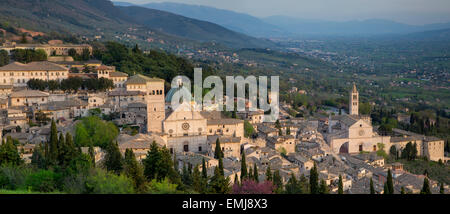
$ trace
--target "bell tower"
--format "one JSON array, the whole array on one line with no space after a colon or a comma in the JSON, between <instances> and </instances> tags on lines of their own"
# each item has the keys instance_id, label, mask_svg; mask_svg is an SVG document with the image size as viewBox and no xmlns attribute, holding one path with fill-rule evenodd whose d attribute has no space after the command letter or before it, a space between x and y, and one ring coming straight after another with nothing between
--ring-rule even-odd
<instances>
[{"instance_id":1,"label":"bell tower","mask_svg":"<svg viewBox=\"0 0 450 214\"><path fill-rule=\"evenodd\" d=\"M146 88L147 88L146 92L147 112L147 131L155 133L163 133L163 122L165 119L165 104L164 80L155 78L151 78L153 79L148 80L146 84Z\"/></svg>"},{"instance_id":2,"label":"bell tower","mask_svg":"<svg viewBox=\"0 0 450 214\"><path fill-rule=\"evenodd\" d=\"M352 115L358 115L359 105L359 94L356 88L356 86L354 82L353 84L353 88L351 92L350 91L349 108L349 114Z\"/></svg>"}]
</instances>

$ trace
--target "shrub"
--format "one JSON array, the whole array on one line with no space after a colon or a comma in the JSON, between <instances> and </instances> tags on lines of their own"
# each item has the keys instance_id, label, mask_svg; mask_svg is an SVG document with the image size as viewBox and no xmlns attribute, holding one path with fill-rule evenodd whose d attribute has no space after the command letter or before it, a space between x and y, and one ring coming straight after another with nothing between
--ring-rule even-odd
<instances>
[{"instance_id":1,"label":"shrub","mask_svg":"<svg viewBox=\"0 0 450 214\"><path fill-rule=\"evenodd\" d=\"M25 188L26 184L26 179L29 174L31 174L31 169L23 167L19 167L3 166L4 167L0 167L0 189L5 189L14 190L22 188Z\"/></svg>"},{"instance_id":2,"label":"shrub","mask_svg":"<svg viewBox=\"0 0 450 214\"><path fill-rule=\"evenodd\" d=\"M56 181L58 180L59 174L49 170L40 170L40 171L33 173L27 177L26 184L32 191L43 192L52 192L57 190L57 183Z\"/></svg>"},{"instance_id":3,"label":"shrub","mask_svg":"<svg viewBox=\"0 0 450 214\"><path fill-rule=\"evenodd\" d=\"M86 192L96 194L129 194L134 192L133 187L133 183L131 179L123 175L117 175L106 171L101 169L95 169L92 174L87 177L86 182Z\"/></svg>"}]
</instances>

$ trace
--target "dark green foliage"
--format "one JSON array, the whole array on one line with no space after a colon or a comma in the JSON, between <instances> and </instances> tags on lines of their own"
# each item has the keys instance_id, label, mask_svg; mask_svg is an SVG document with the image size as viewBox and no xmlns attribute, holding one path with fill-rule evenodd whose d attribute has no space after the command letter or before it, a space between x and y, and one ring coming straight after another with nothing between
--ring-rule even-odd
<instances>
[{"instance_id":1,"label":"dark green foliage","mask_svg":"<svg viewBox=\"0 0 450 214\"><path fill-rule=\"evenodd\" d=\"M120 174L123 169L123 163L122 156L118 147L118 145L116 141L115 143L111 143L107 146L106 150L106 154L104 159L104 163L105 167L108 171L111 171L117 174Z\"/></svg>"},{"instance_id":2,"label":"dark green foliage","mask_svg":"<svg viewBox=\"0 0 450 214\"><path fill-rule=\"evenodd\" d=\"M249 137L253 136L253 135L255 132L254 128L246 119L244 122L244 136L248 138Z\"/></svg>"},{"instance_id":3,"label":"dark green foliage","mask_svg":"<svg viewBox=\"0 0 450 214\"><path fill-rule=\"evenodd\" d=\"M259 176L258 169L256 163L254 163L253 171L254 175L253 176L253 180L258 183L259 181Z\"/></svg>"},{"instance_id":4,"label":"dark green foliage","mask_svg":"<svg viewBox=\"0 0 450 214\"><path fill-rule=\"evenodd\" d=\"M338 194L343 194L344 193L343 186L343 182L342 177L343 176L339 175L338 186Z\"/></svg>"},{"instance_id":5,"label":"dark green foliage","mask_svg":"<svg viewBox=\"0 0 450 214\"><path fill-rule=\"evenodd\" d=\"M142 192L142 193L146 192L145 178L142 166L138 163L132 149L126 149L125 153L124 164L124 171L125 175L133 180L134 188L137 192Z\"/></svg>"},{"instance_id":6,"label":"dark green foliage","mask_svg":"<svg viewBox=\"0 0 450 214\"><path fill-rule=\"evenodd\" d=\"M440 183L440 194L445 194L445 190L444 185L443 183Z\"/></svg>"},{"instance_id":7,"label":"dark green foliage","mask_svg":"<svg viewBox=\"0 0 450 214\"><path fill-rule=\"evenodd\" d=\"M86 179L85 185L86 185L86 193L97 194L127 194L134 193L133 186L133 181L129 178L124 175L117 175L114 173L108 172L104 170L96 169Z\"/></svg>"},{"instance_id":8,"label":"dark green foliage","mask_svg":"<svg viewBox=\"0 0 450 214\"><path fill-rule=\"evenodd\" d=\"M60 175L50 170L41 170L37 172L32 174L28 177L26 182L27 186L31 187L32 192L33 191L42 192L51 192L57 190L57 181Z\"/></svg>"},{"instance_id":9,"label":"dark green foliage","mask_svg":"<svg viewBox=\"0 0 450 214\"><path fill-rule=\"evenodd\" d=\"M266 177L267 182L268 181L272 181L273 180L272 173L270 167L270 165L269 165L266 170L266 175L265 173Z\"/></svg>"},{"instance_id":10,"label":"dark green foliage","mask_svg":"<svg viewBox=\"0 0 450 214\"><path fill-rule=\"evenodd\" d=\"M75 144L78 146L97 146L105 148L119 135L119 131L115 125L111 122L102 121L99 117L95 116L90 116L82 118L82 122L77 124L75 130Z\"/></svg>"},{"instance_id":11,"label":"dark green foliage","mask_svg":"<svg viewBox=\"0 0 450 214\"><path fill-rule=\"evenodd\" d=\"M28 63L34 61L46 61L47 59L47 55L45 51L41 49L34 50L30 49L13 49L15 50L11 50L11 58L15 61L17 61L23 63Z\"/></svg>"},{"instance_id":12,"label":"dark green foliage","mask_svg":"<svg viewBox=\"0 0 450 214\"><path fill-rule=\"evenodd\" d=\"M310 171L310 193L313 194L318 194L319 192L319 175L318 173L316 164L314 162L314 166Z\"/></svg>"},{"instance_id":13,"label":"dark green foliage","mask_svg":"<svg viewBox=\"0 0 450 214\"><path fill-rule=\"evenodd\" d=\"M420 193L421 194L432 194L428 178L424 178L424 181L422 189Z\"/></svg>"},{"instance_id":14,"label":"dark green foliage","mask_svg":"<svg viewBox=\"0 0 450 214\"><path fill-rule=\"evenodd\" d=\"M401 156L404 159L410 160L408 161L414 160L416 159L418 151L417 152L417 147L416 143L412 144L411 142L408 142L403 150L402 149Z\"/></svg>"},{"instance_id":15,"label":"dark green foliage","mask_svg":"<svg viewBox=\"0 0 450 214\"><path fill-rule=\"evenodd\" d=\"M230 192L231 190L230 185L230 181L228 177L226 179L224 176L220 171L219 167L215 167L214 171L214 175L211 177L209 185L210 190L208 190L212 193L222 194L226 194Z\"/></svg>"},{"instance_id":16,"label":"dark green foliage","mask_svg":"<svg viewBox=\"0 0 450 214\"><path fill-rule=\"evenodd\" d=\"M248 176L247 166L246 163L245 154L243 151L241 159L241 173L240 178L241 182L247 178Z\"/></svg>"},{"instance_id":17,"label":"dark green foliage","mask_svg":"<svg viewBox=\"0 0 450 214\"><path fill-rule=\"evenodd\" d=\"M325 180L322 179L320 183L319 192L319 194L327 194L329 193L329 189L327 184L326 184Z\"/></svg>"},{"instance_id":18,"label":"dark green foliage","mask_svg":"<svg viewBox=\"0 0 450 214\"><path fill-rule=\"evenodd\" d=\"M5 65L9 64L10 57L9 56L8 52L4 50L0 50L0 67L4 66Z\"/></svg>"},{"instance_id":19,"label":"dark green foliage","mask_svg":"<svg viewBox=\"0 0 450 214\"><path fill-rule=\"evenodd\" d=\"M282 180L280 175L279 170L276 170L273 175L273 185L276 187L275 192L280 193L283 189L283 185Z\"/></svg>"},{"instance_id":20,"label":"dark green foliage","mask_svg":"<svg viewBox=\"0 0 450 214\"><path fill-rule=\"evenodd\" d=\"M224 157L223 151L222 150L220 144L219 138L217 138L215 146L214 157L215 159L219 159Z\"/></svg>"},{"instance_id":21,"label":"dark green foliage","mask_svg":"<svg viewBox=\"0 0 450 214\"><path fill-rule=\"evenodd\" d=\"M8 137L6 143L3 141L1 145L0 146L0 165L19 165L23 163L23 161L21 158L17 148L16 145L15 146L11 137Z\"/></svg>"},{"instance_id":22,"label":"dark green foliage","mask_svg":"<svg viewBox=\"0 0 450 214\"><path fill-rule=\"evenodd\" d=\"M291 177L285 186L285 191L283 191L287 194L304 194L302 184L298 181L297 181L296 177L292 174L291 173Z\"/></svg>"},{"instance_id":23,"label":"dark green foliage","mask_svg":"<svg viewBox=\"0 0 450 214\"><path fill-rule=\"evenodd\" d=\"M388 194L394 194L394 186L393 181L392 174L390 169L388 169L387 179L386 184L388 188Z\"/></svg>"},{"instance_id":24,"label":"dark green foliage","mask_svg":"<svg viewBox=\"0 0 450 214\"><path fill-rule=\"evenodd\" d=\"M370 194L375 194L374 184L372 178L370 180Z\"/></svg>"},{"instance_id":25,"label":"dark green foliage","mask_svg":"<svg viewBox=\"0 0 450 214\"><path fill-rule=\"evenodd\" d=\"M193 180L193 189L197 192L201 194L204 194L208 192L208 182L207 178L204 178L200 172L198 166L194 167L194 168L192 176Z\"/></svg>"},{"instance_id":26,"label":"dark green foliage","mask_svg":"<svg viewBox=\"0 0 450 214\"><path fill-rule=\"evenodd\" d=\"M202 162L202 178L207 179L207 169L205 160L203 157Z\"/></svg>"},{"instance_id":27,"label":"dark green foliage","mask_svg":"<svg viewBox=\"0 0 450 214\"><path fill-rule=\"evenodd\" d=\"M178 174L174 168L173 160L168 149L164 147L163 148L159 148L155 141L151 145L146 158L143 160L144 170L144 174L149 181L155 179L159 182L168 177L169 181L175 184L181 184L181 179Z\"/></svg>"}]
</instances>

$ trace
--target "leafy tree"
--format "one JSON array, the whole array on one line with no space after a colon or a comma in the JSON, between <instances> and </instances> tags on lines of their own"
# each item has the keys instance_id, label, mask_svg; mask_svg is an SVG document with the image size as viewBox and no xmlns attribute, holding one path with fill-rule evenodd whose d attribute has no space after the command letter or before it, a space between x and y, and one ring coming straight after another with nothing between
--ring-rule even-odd
<instances>
[{"instance_id":1,"label":"leafy tree","mask_svg":"<svg viewBox=\"0 0 450 214\"><path fill-rule=\"evenodd\" d=\"M9 56L8 52L5 50L0 50L0 67L1 67L5 65L9 64L10 57Z\"/></svg>"},{"instance_id":2,"label":"leafy tree","mask_svg":"<svg viewBox=\"0 0 450 214\"><path fill-rule=\"evenodd\" d=\"M250 121L245 120L244 123L244 136L248 138L249 137L253 136L253 135L255 132L254 127L248 122Z\"/></svg>"},{"instance_id":3,"label":"leafy tree","mask_svg":"<svg viewBox=\"0 0 450 214\"><path fill-rule=\"evenodd\" d=\"M193 182L193 189L197 192L201 194L203 194L207 193L208 189L207 184L207 179L203 178L203 177L200 172L198 166L196 166L195 168L194 166L193 176L192 174Z\"/></svg>"},{"instance_id":4,"label":"leafy tree","mask_svg":"<svg viewBox=\"0 0 450 214\"><path fill-rule=\"evenodd\" d=\"M134 193L133 184L133 180L124 175L119 175L98 168L86 178L85 187L86 185L86 193L95 194L127 194Z\"/></svg>"},{"instance_id":5,"label":"leafy tree","mask_svg":"<svg viewBox=\"0 0 450 214\"><path fill-rule=\"evenodd\" d=\"M151 145L146 157L143 161L144 167L144 174L147 178L147 180L151 180L150 181L157 178L157 169L160 163L161 157L162 156L157 145L155 141L151 144Z\"/></svg>"}]
</instances>

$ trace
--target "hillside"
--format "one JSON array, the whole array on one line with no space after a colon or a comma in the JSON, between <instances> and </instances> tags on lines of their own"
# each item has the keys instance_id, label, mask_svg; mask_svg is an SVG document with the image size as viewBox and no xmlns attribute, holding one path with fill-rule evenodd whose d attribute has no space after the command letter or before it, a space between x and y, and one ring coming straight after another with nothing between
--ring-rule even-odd
<instances>
[{"instance_id":1,"label":"hillside","mask_svg":"<svg viewBox=\"0 0 450 214\"><path fill-rule=\"evenodd\" d=\"M216 24L189 18L171 13L163 11L146 8L135 6L121 7L123 6L117 6L122 13L134 19L138 23L153 29L170 34L195 40L205 42L215 41L232 47L269 47L274 45L270 42L265 40L255 38L239 33L235 32Z\"/></svg>"},{"instance_id":2,"label":"hillside","mask_svg":"<svg viewBox=\"0 0 450 214\"><path fill-rule=\"evenodd\" d=\"M283 30L276 26L267 23L256 17L247 14L205 6L184 4L178 3L165 2L161 3L150 3L141 5L139 6L160 10L169 12L192 18L210 22L218 24L234 31L257 37L266 37L279 36L284 34ZM119 5L126 6L126 3L119 2L115 2L114 5Z\"/></svg>"},{"instance_id":3,"label":"hillside","mask_svg":"<svg viewBox=\"0 0 450 214\"><path fill-rule=\"evenodd\" d=\"M132 43L139 41L146 43L146 39L160 46L176 46L179 44L209 42L213 41L233 47L263 47L272 43L238 33L208 22L200 21L177 15L161 11L135 7L126 8L114 6L111 1L104 0L3 0L0 3L0 20L1 26L8 26L46 33L55 32L91 37L101 35L103 39L108 40L114 39Z\"/></svg>"}]
</instances>

